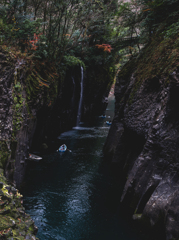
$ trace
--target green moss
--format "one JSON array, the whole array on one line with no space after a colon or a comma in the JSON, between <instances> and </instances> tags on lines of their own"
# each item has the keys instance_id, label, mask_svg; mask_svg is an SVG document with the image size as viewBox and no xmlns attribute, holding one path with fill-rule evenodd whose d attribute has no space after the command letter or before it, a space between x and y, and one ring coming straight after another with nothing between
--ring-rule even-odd
<instances>
[{"instance_id":1,"label":"green moss","mask_svg":"<svg viewBox=\"0 0 179 240\"><path fill-rule=\"evenodd\" d=\"M159 35L161 36L156 35L149 46L144 49L144 52L137 64L136 77L142 81L146 79L147 78L153 78L157 76L167 76L176 69L179 65L179 50L176 46L179 42L179 38L178 34L174 37L170 39L169 38L165 38L165 35Z\"/></svg>"},{"instance_id":2,"label":"green moss","mask_svg":"<svg viewBox=\"0 0 179 240\"><path fill-rule=\"evenodd\" d=\"M14 83L13 90L13 94L12 94L14 102L13 107L13 127L12 138L15 138L17 131L19 131L21 127L23 120L22 112L23 108L23 107L25 100L22 95L23 90L23 86L18 79L19 78L16 78ZM18 74L18 69L16 69L16 70ZM16 76L18 75L17 73Z\"/></svg>"},{"instance_id":3,"label":"green moss","mask_svg":"<svg viewBox=\"0 0 179 240\"><path fill-rule=\"evenodd\" d=\"M0 223L0 231L7 229L13 226L13 224L10 217L8 216L1 216Z\"/></svg>"},{"instance_id":4,"label":"green moss","mask_svg":"<svg viewBox=\"0 0 179 240\"><path fill-rule=\"evenodd\" d=\"M24 214L24 209L21 201L23 196L19 194L18 191L9 185L8 186L2 170L1 172L0 170L0 180L3 184L3 186L0 190L0 239L6 239L10 236L14 239L24 239L28 235L32 237L33 236L35 240L36 239L34 235L33 235L34 229L34 223L28 214Z\"/></svg>"},{"instance_id":5,"label":"green moss","mask_svg":"<svg viewBox=\"0 0 179 240\"><path fill-rule=\"evenodd\" d=\"M136 213L133 215L133 219L136 220L141 220L142 216L142 214L136 214Z\"/></svg>"},{"instance_id":6,"label":"green moss","mask_svg":"<svg viewBox=\"0 0 179 240\"><path fill-rule=\"evenodd\" d=\"M67 55L65 56L64 57L65 65L68 66L82 66L85 70L86 67L83 61L78 58L77 57L68 55L67 57Z\"/></svg>"},{"instance_id":7,"label":"green moss","mask_svg":"<svg viewBox=\"0 0 179 240\"><path fill-rule=\"evenodd\" d=\"M0 168L3 168L4 170L7 161L10 155L10 152L8 148L7 143L6 141L0 141Z\"/></svg>"},{"instance_id":8,"label":"green moss","mask_svg":"<svg viewBox=\"0 0 179 240\"><path fill-rule=\"evenodd\" d=\"M150 44L143 49L141 54L138 58L128 62L122 69L119 73L117 77L128 80L133 72L135 77L135 82L132 88L128 102L130 106L134 99L136 93L140 87L143 82L148 79L152 79L156 77L161 77L166 79L165 84L167 86L170 82L169 75L175 70L179 67L179 38L178 31L174 31L179 27L178 22L176 24L172 24L171 27L166 24L162 23L162 27L157 31L152 40ZM172 32L172 38L167 36Z\"/></svg>"},{"instance_id":9,"label":"green moss","mask_svg":"<svg viewBox=\"0 0 179 240\"><path fill-rule=\"evenodd\" d=\"M31 113L30 108L35 104L37 104L37 99L38 101L38 105L42 105L51 106L52 104L55 100L57 96L58 91L58 82L57 80L58 76L56 72L58 72L56 70L50 63L36 62L35 67L34 65L31 69L27 70L28 74L25 82L26 88L25 88L27 96L27 98L28 112Z\"/></svg>"},{"instance_id":10,"label":"green moss","mask_svg":"<svg viewBox=\"0 0 179 240\"><path fill-rule=\"evenodd\" d=\"M141 85L141 79L137 80L139 81L136 81L133 87L129 97L128 102L129 106L132 104L134 97Z\"/></svg>"},{"instance_id":11,"label":"green moss","mask_svg":"<svg viewBox=\"0 0 179 240\"><path fill-rule=\"evenodd\" d=\"M131 76L134 71L134 70L136 67L137 63L136 59L131 59L133 60L128 61L119 72L117 77L120 78L126 79L126 80Z\"/></svg>"}]
</instances>

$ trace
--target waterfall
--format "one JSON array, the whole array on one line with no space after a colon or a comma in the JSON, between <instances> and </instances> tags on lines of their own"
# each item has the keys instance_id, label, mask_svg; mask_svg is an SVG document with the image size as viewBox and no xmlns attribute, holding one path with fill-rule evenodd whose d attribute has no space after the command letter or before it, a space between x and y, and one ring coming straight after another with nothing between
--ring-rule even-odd
<instances>
[{"instance_id":1,"label":"waterfall","mask_svg":"<svg viewBox=\"0 0 179 240\"><path fill-rule=\"evenodd\" d=\"M74 105L75 95L76 89L74 77L72 77L73 86L73 90L72 101L72 106L74 106L73 103Z\"/></svg>"},{"instance_id":2,"label":"waterfall","mask_svg":"<svg viewBox=\"0 0 179 240\"><path fill-rule=\"evenodd\" d=\"M76 126L80 126L79 125L81 118L82 103L83 97L83 68L81 65L81 85L80 83L81 87L80 98L78 108L77 119Z\"/></svg>"}]
</instances>

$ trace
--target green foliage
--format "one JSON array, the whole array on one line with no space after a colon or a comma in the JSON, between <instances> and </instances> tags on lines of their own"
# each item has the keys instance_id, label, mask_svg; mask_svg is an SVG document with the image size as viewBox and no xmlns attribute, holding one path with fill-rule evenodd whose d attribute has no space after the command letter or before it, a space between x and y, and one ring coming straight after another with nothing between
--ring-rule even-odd
<instances>
[{"instance_id":1,"label":"green foliage","mask_svg":"<svg viewBox=\"0 0 179 240\"><path fill-rule=\"evenodd\" d=\"M0 4L1 9L0 14L0 27L2 31L3 35L3 43L10 42L12 46L13 45L17 45L21 47L22 52L24 51L27 44L27 41L33 37L33 33L36 32L36 27L38 27L40 22L31 20L31 16L22 14L22 2L20 1L11 1L9 2L5 1L4 5Z\"/></svg>"},{"instance_id":2,"label":"green foliage","mask_svg":"<svg viewBox=\"0 0 179 240\"><path fill-rule=\"evenodd\" d=\"M36 61L34 65L27 71L28 75L26 79L26 89L28 109L33 106L36 105L36 107L39 106L45 105L50 107L55 100L57 96L58 92L58 82L57 80L59 76L58 76L56 68L54 63Z\"/></svg>"},{"instance_id":3,"label":"green foliage","mask_svg":"<svg viewBox=\"0 0 179 240\"><path fill-rule=\"evenodd\" d=\"M34 54L35 54L35 58L38 59L42 60L44 59L48 59L50 57L49 54L49 49L47 41L47 37L45 35L41 35L39 38L39 42L37 44L38 47L37 48Z\"/></svg>"},{"instance_id":4,"label":"green foliage","mask_svg":"<svg viewBox=\"0 0 179 240\"><path fill-rule=\"evenodd\" d=\"M179 21L177 22L176 22L169 26L165 32L164 31L165 37L166 38L171 38L177 35L178 35L179 29Z\"/></svg>"},{"instance_id":5,"label":"green foliage","mask_svg":"<svg viewBox=\"0 0 179 240\"><path fill-rule=\"evenodd\" d=\"M34 223L28 214L24 214L24 209L22 203L22 198L23 196L19 193L17 189L8 184L6 179L3 173L3 169L0 169L0 180L1 184L0 189L0 215L1 213L0 221L0 239L10 239L12 238L17 240L18 239L24 239L24 235L23 237L21 236L22 232L27 236L31 236L34 239L36 239L34 235L33 234L35 229L34 227Z\"/></svg>"},{"instance_id":6,"label":"green foliage","mask_svg":"<svg viewBox=\"0 0 179 240\"><path fill-rule=\"evenodd\" d=\"M64 56L64 64L68 66L75 66L79 65L83 67L85 70L86 67L83 61L78 58L74 56Z\"/></svg>"},{"instance_id":7,"label":"green foliage","mask_svg":"<svg viewBox=\"0 0 179 240\"><path fill-rule=\"evenodd\" d=\"M51 2L47 1L43 3L39 0L35 1L27 1L15 0L9 2L5 1L1 4L0 17L0 27L2 30L1 43L6 40L10 41L15 45L20 46L22 52L26 51L29 52L34 51L34 54L37 59L49 59L63 65L66 64L70 66L78 64L79 60L83 62L83 55L87 53L86 61L90 56L98 63L106 61L110 62L116 53L125 47L126 51L119 52L121 54L133 56L146 44L151 41L151 39L158 26L164 19L168 18L170 23L171 19L177 18L178 14L174 16L173 12L176 12L178 0L156 0L152 1L144 0L132 0L129 2L119 2L115 0L93 1L52 0ZM105 56L91 48L98 44L110 44L113 49L113 53ZM177 32L178 26L174 20L172 28L168 29L166 36L173 36L173 32ZM42 34L35 43L34 39L34 34ZM36 47L31 48L30 42L36 45ZM127 42L125 38L129 38ZM80 48L80 52L76 51Z\"/></svg>"},{"instance_id":8,"label":"green foliage","mask_svg":"<svg viewBox=\"0 0 179 240\"><path fill-rule=\"evenodd\" d=\"M21 48L21 51L24 52L26 47L27 47L28 40L33 38L33 34L36 32L36 28L37 24L35 21L31 21L30 19L25 18L25 19L21 17L17 17L17 19L14 23L14 25L12 29L11 28L13 38L18 40L18 44Z\"/></svg>"},{"instance_id":9,"label":"green foliage","mask_svg":"<svg viewBox=\"0 0 179 240\"><path fill-rule=\"evenodd\" d=\"M167 80L165 80L165 84L170 84L170 74L174 72L179 66L179 39L178 30L179 28L178 19L175 18L176 14L171 14L174 18L169 24L168 19L159 24L159 26L154 36L151 40L150 44L149 44L143 48L142 53L136 58L131 61L125 65L119 73L119 77L127 80L131 75L132 72L135 73L135 82L131 91L128 104L132 104L135 95L141 85L141 83L147 79L154 79L160 77L164 77L162 78ZM175 10L178 11L178 9Z\"/></svg>"},{"instance_id":10,"label":"green foliage","mask_svg":"<svg viewBox=\"0 0 179 240\"><path fill-rule=\"evenodd\" d=\"M0 4L4 11L3 18L4 30L8 25L8 31L4 31L5 40L11 41L12 44L20 46L22 52L26 51L30 53L30 45L29 43L34 41L34 34L38 35L40 33L41 35L35 43L37 47L33 47L34 55L37 59L47 59L58 62L58 66L66 64L70 66L79 64L85 66L81 57L80 59L81 53L71 54L72 51L75 52L81 43L81 51L83 51L83 47L87 48L90 45L108 43L110 38L114 33L112 29L117 22L115 15L117 7L117 1L113 0L95 1L87 2L83 0L77 1L67 0L53 0L49 4L47 0L43 5L41 0L33 1L24 1L16 0L9 2L5 1L4 4Z\"/></svg>"},{"instance_id":11,"label":"green foliage","mask_svg":"<svg viewBox=\"0 0 179 240\"><path fill-rule=\"evenodd\" d=\"M41 105L45 101L47 105L51 104L54 100L57 93L58 84L54 77L51 78L49 74L53 75L55 71L49 69L47 74L41 64L47 60L53 63L62 81L68 68L80 65L87 69L102 69L109 73L111 69L115 69L115 65L120 61L121 66L129 59L135 57L148 43L153 42L153 38L158 31L161 35L161 39L162 43L157 51L158 55L165 50L165 47L170 39L176 37L179 29L178 16L179 9L176 0L156 0L152 1L144 0L133 0L123 3L115 0L91 1L54 0L43 3L39 0L35 1L19 1L12 1L8 4L1 4L2 8L0 11L1 16L0 25L0 29L2 29L1 43L4 41L11 41L12 44L20 46L22 52L25 51L29 55L33 53L33 60L35 64L41 65L38 70L36 66L30 69L26 83L27 99L28 103L35 101L41 92L44 97L40 98ZM15 92L23 91L15 75ZM18 111L21 107L20 97L14 96L16 102L15 107ZM176 52L174 51L170 54L170 61L176 60ZM179 47L178 37L173 45L177 48ZM152 69L150 64L150 59L146 57L148 66ZM168 66L164 70L162 65L160 68L167 72ZM151 64L155 64L154 59ZM151 76L155 75L154 71ZM159 32L159 25L161 28Z\"/></svg>"}]
</instances>

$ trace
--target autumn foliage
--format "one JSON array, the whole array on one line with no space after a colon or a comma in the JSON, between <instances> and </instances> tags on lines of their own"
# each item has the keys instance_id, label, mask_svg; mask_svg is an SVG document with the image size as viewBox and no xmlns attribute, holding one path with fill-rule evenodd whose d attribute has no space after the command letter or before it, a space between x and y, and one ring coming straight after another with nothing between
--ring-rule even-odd
<instances>
[{"instance_id":1,"label":"autumn foliage","mask_svg":"<svg viewBox=\"0 0 179 240\"><path fill-rule=\"evenodd\" d=\"M97 49L102 49L103 51L108 52L110 53L112 49L111 45L107 44L96 44L95 46L99 48Z\"/></svg>"},{"instance_id":2,"label":"autumn foliage","mask_svg":"<svg viewBox=\"0 0 179 240\"><path fill-rule=\"evenodd\" d=\"M26 43L28 45L28 49L29 47L31 51L32 50L36 51L37 47L37 45L35 44L37 44L39 40L39 36L43 34L41 33L37 35L35 32L34 35L33 40L27 40Z\"/></svg>"},{"instance_id":3,"label":"autumn foliage","mask_svg":"<svg viewBox=\"0 0 179 240\"><path fill-rule=\"evenodd\" d=\"M39 36L42 34L38 34L38 36L35 32L34 34L34 39L29 41L29 43L30 43L32 47L31 48L32 50L36 50L37 48L36 44L37 44L39 40Z\"/></svg>"}]
</instances>

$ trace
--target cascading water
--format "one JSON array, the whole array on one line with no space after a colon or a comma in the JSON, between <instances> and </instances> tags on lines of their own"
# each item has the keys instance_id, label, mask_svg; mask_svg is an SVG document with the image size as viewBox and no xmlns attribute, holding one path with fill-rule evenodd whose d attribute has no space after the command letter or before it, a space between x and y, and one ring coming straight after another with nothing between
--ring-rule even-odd
<instances>
[{"instance_id":1,"label":"cascading water","mask_svg":"<svg viewBox=\"0 0 179 240\"><path fill-rule=\"evenodd\" d=\"M74 77L72 77L73 86L73 90L72 101L72 107L74 102L76 89Z\"/></svg>"},{"instance_id":2,"label":"cascading water","mask_svg":"<svg viewBox=\"0 0 179 240\"><path fill-rule=\"evenodd\" d=\"M80 83L81 87L80 97L78 109L77 118L76 126L80 126L79 125L81 118L82 103L83 99L83 68L81 65L81 85Z\"/></svg>"}]
</instances>

